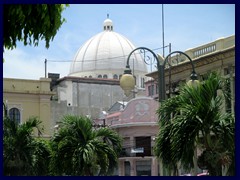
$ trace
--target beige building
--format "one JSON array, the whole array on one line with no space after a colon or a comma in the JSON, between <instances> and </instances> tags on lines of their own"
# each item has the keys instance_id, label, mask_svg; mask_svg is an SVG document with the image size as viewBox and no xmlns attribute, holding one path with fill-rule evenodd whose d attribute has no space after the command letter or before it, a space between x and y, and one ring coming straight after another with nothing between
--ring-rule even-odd
<instances>
[{"instance_id":1,"label":"beige building","mask_svg":"<svg viewBox=\"0 0 240 180\"><path fill-rule=\"evenodd\" d=\"M215 71L219 72L223 76L221 77L229 78L230 82L230 89L232 96L232 101L226 104L226 109L231 110L231 112L235 112L235 35L224 38L220 38L212 42L203 45L198 47L189 49L184 52L191 58L195 67L195 70L198 76L198 80L205 80L207 73ZM167 98L177 93L178 93L178 88L181 83L185 83L190 79L190 75L192 71L192 67L190 61L183 55L176 55L172 56L168 59L172 67L169 67L166 63L165 72L166 94ZM153 78L153 80L146 82L146 96L149 96L158 99L158 88L157 83L154 79L158 78L158 72L153 72L146 75Z\"/></svg>"},{"instance_id":2,"label":"beige building","mask_svg":"<svg viewBox=\"0 0 240 180\"><path fill-rule=\"evenodd\" d=\"M44 129L43 133L43 137L49 137L52 133L53 129L53 125L51 120L50 101L51 96L55 93L50 91L50 85L51 79L44 78L40 78L40 80L13 79L11 78L3 78L3 101L7 108L8 114L11 118L15 118L20 124L25 122L29 117L34 116L38 117L42 124L41 124Z\"/></svg>"}]
</instances>

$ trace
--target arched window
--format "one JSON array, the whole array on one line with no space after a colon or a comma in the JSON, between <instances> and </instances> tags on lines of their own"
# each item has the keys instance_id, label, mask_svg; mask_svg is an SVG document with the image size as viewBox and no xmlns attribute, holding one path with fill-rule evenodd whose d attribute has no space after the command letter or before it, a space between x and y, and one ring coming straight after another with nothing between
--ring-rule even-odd
<instances>
[{"instance_id":1,"label":"arched window","mask_svg":"<svg viewBox=\"0 0 240 180\"><path fill-rule=\"evenodd\" d=\"M108 77L105 73L103 76L104 79L107 79Z\"/></svg>"},{"instance_id":2,"label":"arched window","mask_svg":"<svg viewBox=\"0 0 240 180\"><path fill-rule=\"evenodd\" d=\"M98 75L98 78L102 78L102 75Z\"/></svg>"},{"instance_id":3,"label":"arched window","mask_svg":"<svg viewBox=\"0 0 240 180\"><path fill-rule=\"evenodd\" d=\"M11 108L9 111L9 116L11 120L15 120L19 125L20 123L20 113L19 109L15 108Z\"/></svg>"},{"instance_id":4,"label":"arched window","mask_svg":"<svg viewBox=\"0 0 240 180\"><path fill-rule=\"evenodd\" d=\"M114 74L113 77L113 79L118 79L118 75L116 74Z\"/></svg>"}]
</instances>

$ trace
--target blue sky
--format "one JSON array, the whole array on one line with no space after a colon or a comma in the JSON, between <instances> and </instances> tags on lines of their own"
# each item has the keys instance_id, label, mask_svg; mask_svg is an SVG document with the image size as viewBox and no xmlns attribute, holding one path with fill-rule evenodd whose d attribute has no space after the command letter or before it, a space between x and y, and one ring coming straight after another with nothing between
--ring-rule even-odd
<instances>
[{"instance_id":1,"label":"blue sky","mask_svg":"<svg viewBox=\"0 0 240 180\"><path fill-rule=\"evenodd\" d=\"M114 31L126 37L137 47L143 46L152 49L159 49L153 52L162 54L161 48L163 44L162 31L162 4L156 4L74 4L67 8L62 15L68 21L63 24L52 42L51 41L49 50L45 48L45 42L41 42L38 47L24 46L20 43L17 44L17 48L13 50L5 50L3 56L5 60L3 64L3 76L10 78L38 79L45 76L44 60L48 59L47 72L58 73L63 77L68 75L71 62L75 54L82 44L93 36L102 31L103 22L109 13L109 18L113 21ZM185 51L186 49L196 47L215 40L222 37L226 37L235 34L235 4L164 4L164 35L165 45L171 44L171 51ZM165 57L168 53L168 49L165 49Z\"/></svg>"}]
</instances>

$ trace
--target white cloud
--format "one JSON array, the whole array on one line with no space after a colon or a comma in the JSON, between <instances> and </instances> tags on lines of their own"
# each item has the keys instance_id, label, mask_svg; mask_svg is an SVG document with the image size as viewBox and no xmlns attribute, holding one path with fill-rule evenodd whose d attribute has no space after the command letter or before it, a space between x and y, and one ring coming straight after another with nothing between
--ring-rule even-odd
<instances>
[{"instance_id":1,"label":"white cloud","mask_svg":"<svg viewBox=\"0 0 240 180\"><path fill-rule=\"evenodd\" d=\"M3 77L10 78L31 79L38 79L45 76L45 64L44 62L46 57L40 53L34 54L25 52L20 48L9 51L5 51L3 55L5 61L3 64ZM62 77L63 76L66 76L68 73L70 65L70 63L65 63L61 62L57 63L50 63L50 61L47 65L47 73L49 72L60 73Z\"/></svg>"},{"instance_id":2,"label":"white cloud","mask_svg":"<svg viewBox=\"0 0 240 180\"><path fill-rule=\"evenodd\" d=\"M40 62L36 59L27 54L23 51L20 49L14 49L16 50L9 51L5 51L4 53L4 57L5 61L3 64L3 75L4 77L13 78L19 78L38 79L44 76L44 64L40 65Z\"/></svg>"}]
</instances>

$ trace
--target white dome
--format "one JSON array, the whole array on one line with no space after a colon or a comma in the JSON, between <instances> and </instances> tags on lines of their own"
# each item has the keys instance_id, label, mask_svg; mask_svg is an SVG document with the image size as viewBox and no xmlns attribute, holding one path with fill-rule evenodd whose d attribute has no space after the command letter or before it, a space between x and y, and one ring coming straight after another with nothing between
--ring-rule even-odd
<instances>
[{"instance_id":1,"label":"white dome","mask_svg":"<svg viewBox=\"0 0 240 180\"><path fill-rule=\"evenodd\" d=\"M119 75L123 74L126 64L127 58L130 53L135 47L127 38L113 31L113 24L110 19L106 19L103 24L103 32L99 33L91 38L80 47L75 56L70 68L69 76L91 77L96 78L100 75L107 75L107 78L113 78L114 75ZM138 51L136 51L131 57L129 62L131 69L134 71L134 75L139 75L144 76L147 72L147 67Z\"/></svg>"}]
</instances>

